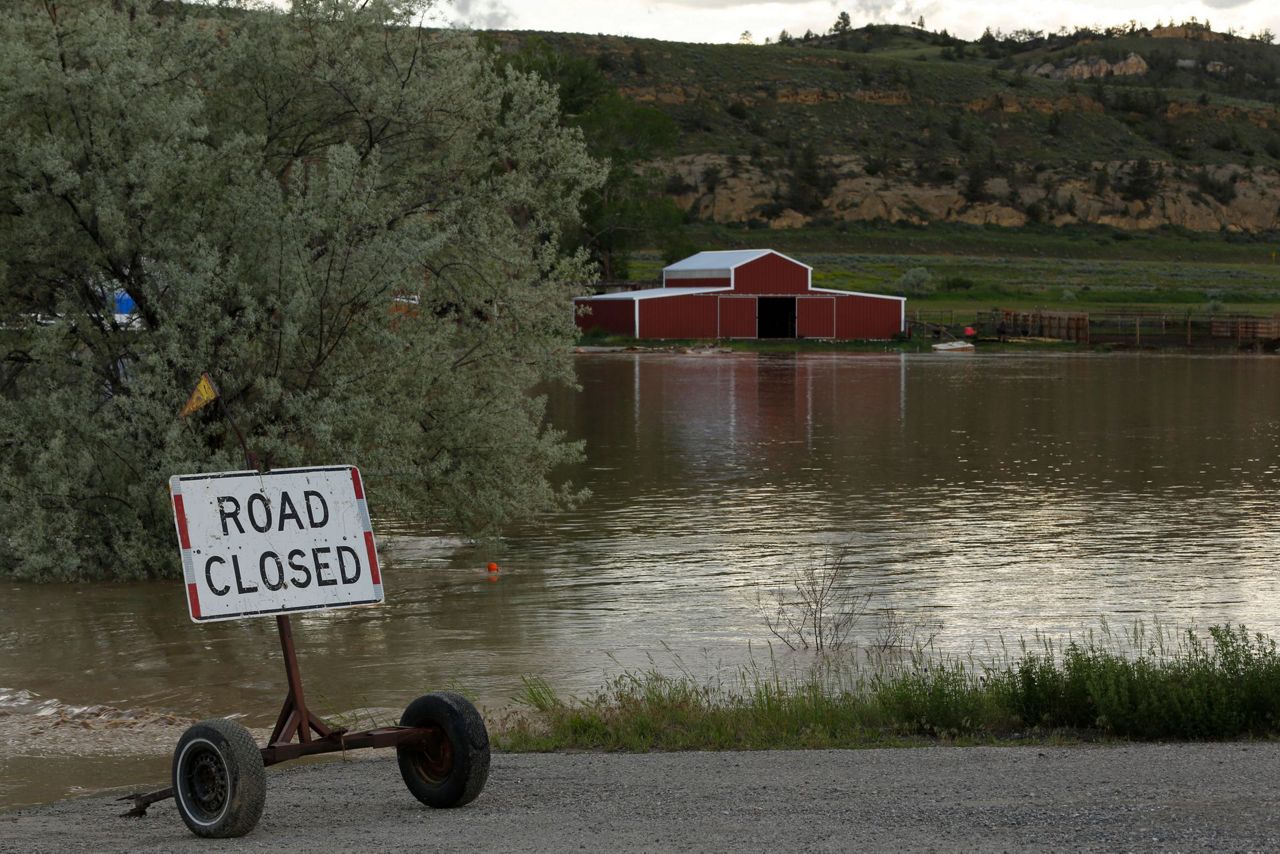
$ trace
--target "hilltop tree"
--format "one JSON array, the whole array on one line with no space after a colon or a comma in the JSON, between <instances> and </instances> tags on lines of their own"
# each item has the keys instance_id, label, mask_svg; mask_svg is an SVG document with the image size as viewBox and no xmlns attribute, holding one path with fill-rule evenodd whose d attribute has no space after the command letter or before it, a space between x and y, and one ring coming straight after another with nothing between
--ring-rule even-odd
<instances>
[{"instance_id":1,"label":"hilltop tree","mask_svg":"<svg viewBox=\"0 0 1280 854\"><path fill-rule=\"evenodd\" d=\"M179 573L167 481L170 474L243 468L239 446L213 406L180 422L177 412L202 371L211 372L259 460L269 468L339 462L362 465L374 509L410 517L420 526L480 533L556 505L574 494L547 477L578 450L545 424L538 384L571 380L569 298L592 278L586 254L563 252L559 235L575 226L580 198L603 181L603 168L586 154L580 131L561 126L555 93L536 76L496 66L467 33L416 29L421 3L312 0L291 9L67 0L56 4L9 4L0 14L0 162L0 327L5 338L0 373L0 575L30 579L132 578ZM110 309L117 292L136 303L137 319L123 323Z\"/></svg>"},{"instance_id":2,"label":"hilltop tree","mask_svg":"<svg viewBox=\"0 0 1280 854\"><path fill-rule=\"evenodd\" d=\"M830 34L840 35L848 33L852 30L852 26L850 17L847 11L841 11L830 29Z\"/></svg>"},{"instance_id":3,"label":"hilltop tree","mask_svg":"<svg viewBox=\"0 0 1280 854\"><path fill-rule=\"evenodd\" d=\"M535 73L556 87L562 107L561 123L582 131L590 153L605 160L609 167L606 180L584 194L581 222L564 232L565 243L585 247L605 280L626 278L631 251L640 245L664 246L679 239L675 234L684 217L674 202L663 194L661 178L649 164L675 144L676 125L664 112L626 100L601 72L596 61L556 50L544 40L534 37L506 61L522 71Z\"/></svg>"}]
</instances>

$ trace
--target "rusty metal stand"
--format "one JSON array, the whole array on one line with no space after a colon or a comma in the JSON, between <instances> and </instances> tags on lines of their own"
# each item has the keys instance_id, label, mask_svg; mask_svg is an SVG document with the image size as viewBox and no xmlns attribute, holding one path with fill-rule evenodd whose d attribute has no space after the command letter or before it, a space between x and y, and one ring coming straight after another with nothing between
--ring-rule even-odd
<instances>
[{"instance_id":1,"label":"rusty metal stand","mask_svg":"<svg viewBox=\"0 0 1280 854\"><path fill-rule=\"evenodd\" d=\"M345 728L331 728L307 708L288 615L278 615L277 620L288 685L288 692L267 745L261 749L264 765L268 766L303 756L353 749L421 744L435 750L445 736L438 727L413 727L390 726L352 733Z\"/></svg>"},{"instance_id":2,"label":"rusty metal stand","mask_svg":"<svg viewBox=\"0 0 1280 854\"><path fill-rule=\"evenodd\" d=\"M447 739L442 729L436 726L416 727L389 726L353 733L344 728L332 728L310 711L306 704L289 615L280 613L276 618L285 667L288 691L267 746L260 748L264 767L302 756L364 748L379 748L418 745L435 754L442 749ZM119 798L134 805L120 817L143 817L150 805L174 796L174 789L169 787L148 792L139 792ZM249 450L244 435L234 421L215 384L214 391L224 416L236 433L249 469L261 470L256 457Z\"/></svg>"},{"instance_id":3,"label":"rusty metal stand","mask_svg":"<svg viewBox=\"0 0 1280 854\"><path fill-rule=\"evenodd\" d=\"M267 746L260 748L264 767L303 756L365 748L378 748L420 745L433 753L439 752L446 737L438 726L414 727L390 726L352 733L344 728L332 728L309 710L306 704L289 615L278 615L276 619L285 666L288 691ZM150 805L174 796L173 787L131 794L118 799L134 805L120 817L143 817Z\"/></svg>"},{"instance_id":4,"label":"rusty metal stand","mask_svg":"<svg viewBox=\"0 0 1280 854\"><path fill-rule=\"evenodd\" d=\"M298 666L289 615L283 614L276 617L286 673L288 692L267 746L263 751L264 762L269 765L276 761L274 749L288 744L296 737L300 744L306 744L312 741L312 734L321 739L340 738L347 730L333 730L310 711L306 705L300 670Z\"/></svg>"}]
</instances>

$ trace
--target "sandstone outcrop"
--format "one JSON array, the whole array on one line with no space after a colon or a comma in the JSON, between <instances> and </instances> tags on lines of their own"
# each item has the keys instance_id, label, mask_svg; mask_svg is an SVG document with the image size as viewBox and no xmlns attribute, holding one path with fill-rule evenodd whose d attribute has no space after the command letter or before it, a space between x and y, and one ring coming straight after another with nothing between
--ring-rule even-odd
<instances>
[{"instance_id":1,"label":"sandstone outcrop","mask_svg":"<svg viewBox=\"0 0 1280 854\"><path fill-rule=\"evenodd\" d=\"M1221 42L1226 40L1222 34L1214 32L1207 27L1203 26L1184 24L1185 25L1156 27L1151 29L1148 34L1150 38L1165 39L1180 39L1213 42Z\"/></svg>"},{"instance_id":2,"label":"sandstone outcrop","mask_svg":"<svg viewBox=\"0 0 1280 854\"><path fill-rule=\"evenodd\" d=\"M1105 107L1094 99L1084 95L1071 95L1054 99L1039 97L1022 97L1006 94L1001 94L972 100L962 105L967 112L983 112L998 111L1010 113L1035 112L1046 114L1057 112L1085 112L1098 113L1105 112Z\"/></svg>"},{"instance_id":3,"label":"sandstone outcrop","mask_svg":"<svg viewBox=\"0 0 1280 854\"><path fill-rule=\"evenodd\" d=\"M1280 171L1270 168L1230 166L1180 169L1172 164L1154 164L1155 186L1147 199L1126 199L1124 190L1136 164L1129 161L1098 162L1087 168L1033 169L1024 164L1001 164L1010 171L983 181L980 198L966 198L974 193L959 163L955 180L929 183L914 177L905 163L890 176L868 174L864 158L850 155L828 158L824 161L834 180L821 210L805 214L786 206L792 175L780 165L721 155L690 155L657 164L665 173L679 176L690 190L673 198L695 218L729 224L754 224L775 228L801 228L815 221L958 222L1016 227L1035 221L1064 225L1089 222L1133 231L1175 226L1195 231L1265 232L1280 229ZM1231 189L1220 193L1224 203L1204 189L1207 184ZM714 191L707 188L704 176L717 174Z\"/></svg>"},{"instance_id":4,"label":"sandstone outcrop","mask_svg":"<svg viewBox=\"0 0 1280 854\"><path fill-rule=\"evenodd\" d=\"M1149 67L1143 57L1135 53L1130 53L1125 59L1112 63L1103 58L1094 56L1075 60L1060 67L1050 62L1031 67L1027 70L1034 75L1060 80L1080 80L1111 76L1140 76L1148 73Z\"/></svg>"}]
</instances>

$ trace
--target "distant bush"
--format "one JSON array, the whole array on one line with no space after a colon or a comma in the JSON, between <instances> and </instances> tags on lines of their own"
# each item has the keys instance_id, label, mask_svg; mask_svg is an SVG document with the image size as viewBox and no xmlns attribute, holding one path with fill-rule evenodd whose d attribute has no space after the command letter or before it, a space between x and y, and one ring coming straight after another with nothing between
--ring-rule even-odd
<instances>
[{"instance_id":1,"label":"distant bush","mask_svg":"<svg viewBox=\"0 0 1280 854\"><path fill-rule=\"evenodd\" d=\"M1236 198L1235 175L1225 178L1216 178L1206 169L1202 169L1196 176L1197 186L1200 191L1210 196L1223 205L1228 205Z\"/></svg>"},{"instance_id":2,"label":"distant bush","mask_svg":"<svg viewBox=\"0 0 1280 854\"><path fill-rule=\"evenodd\" d=\"M975 287L975 282L970 278L960 275L951 275L941 280L941 290L949 292L968 291Z\"/></svg>"},{"instance_id":3,"label":"distant bush","mask_svg":"<svg viewBox=\"0 0 1280 854\"><path fill-rule=\"evenodd\" d=\"M928 270L922 267L916 267L908 270L901 275L897 282L898 287L905 295L920 297L933 293L936 287L931 275Z\"/></svg>"},{"instance_id":4,"label":"distant bush","mask_svg":"<svg viewBox=\"0 0 1280 854\"><path fill-rule=\"evenodd\" d=\"M703 171L701 178L703 184L708 192L714 193L720 183L722 176L721 169L715 165L709 165Z\"/></svg>"},{"instance_id":5,"label":"distant bush","mask_svg":"<svg viewBox=\"0 0 1280 854\"><path fill-rule=\"evenodd\" d=\"M1150 161L1144 158L1138 160L1130 170L1123 183L1119 188L1122 196L1129 200L1144 201L1148 200L1154 196L1163 177L1162 167L1153 167Z\"/></svg>"},{"instance_id":6,"label":"distant bush","mask_svg":"<svg viewBox=\"0 0 1280 854\"><path fill-rule=\"evenodd\" d=\"M696 186L690 183L681 174L671 174L666 180L664 187L664 191L670 195L682 195L696 190Z\"/></svg>"},{"instance_id":7,"label":"distant bush","mask_svg":"<svg viewBox=\"0 0 1280 854\"><path fill-rule=\"evenodd\" d=\"M763 220L770 220L775 218L788 208L785 203L776 199L770 202L765 203L757 207L756 211ZM757 219L754 221L761 221Z\"/></svg>"},{"instance_id":8,"label":"distant bush","mask_svg":"<svg viewBox=\"0 0 1280 854\"><path fill-rule=\"evenodd\" d=\"M990 176L987 165L981 161L973 161L968 168L968 173L963 192L964 198L971 203L979 203L987 200L986 183Z\"/></svg>"}]
</instances>

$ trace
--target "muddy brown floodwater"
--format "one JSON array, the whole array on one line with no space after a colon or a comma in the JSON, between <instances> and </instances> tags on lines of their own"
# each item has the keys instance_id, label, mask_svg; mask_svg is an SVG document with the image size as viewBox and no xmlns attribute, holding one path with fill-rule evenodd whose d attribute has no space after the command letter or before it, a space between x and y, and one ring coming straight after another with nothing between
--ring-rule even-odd
<instances>
[{"instance_id":1,"label":"muddy brown floodwater","mask_svg":"<svg viewBox=\"0 0 1280 854\"><path fill-rule=\"evenodd\" d=\"M448 687L465 690L493 715L509 707L524 675L540 675L565 694L584 693L624 668L654 667L713 678L762 655L768 637L753 595L833 544L849 543L859 585L872 595L873 613L859 629L865 639L877 631L875 614L889 607L913 621L941 626L936 643L942 651L981 654L1039 630L1055 638L1140 619L1182 626L1232 620L1269 633L1280 630L1280 582L1273 567L1280 541L1274 506L1280 463L1280 361L1270 358L1171 356L696 355L619 353L578 356L581 392L553 392L549 408L553 421L587 443L587 461L567 474L594 494L582 507L512 532L499 546L477 547L412 520L375 519L385 562L386 606L293 617L309 701L322 712L386 723L420 692ZM35 803L102 788L163 780L172 746L189 720L236 714L252 727L270 726L282 697L282 672L272 619L197 625L187 619L180 582L111 585L0 585L0 805ZM365 471L372 511L377 515L377 471ZM490 559L503 566L495 581L484 570Z\"/></svg>"}]
</instances>

